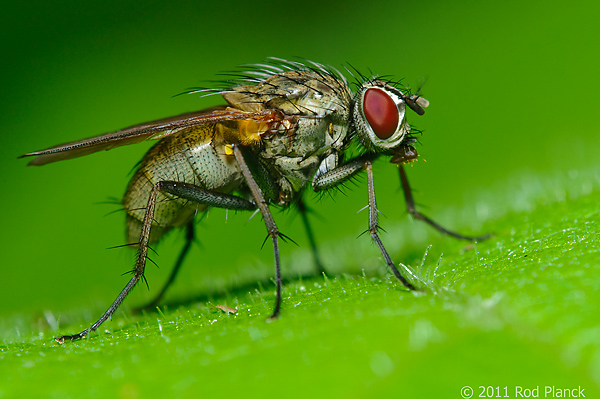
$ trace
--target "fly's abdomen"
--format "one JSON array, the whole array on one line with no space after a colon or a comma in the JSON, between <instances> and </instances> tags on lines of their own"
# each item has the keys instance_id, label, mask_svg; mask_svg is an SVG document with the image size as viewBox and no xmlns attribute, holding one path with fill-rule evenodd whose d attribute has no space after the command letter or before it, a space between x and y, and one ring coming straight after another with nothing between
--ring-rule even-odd
<instances>
[{"instance_id":1,"label":"fly's abdomen","mask_svg":"<svg viewBox=\"0 0 600 399\"><path fill-rule=\"evenodd\" d=\"M123 200L124 209L127 213L126 229L127 243L139 242L145 212L150 193L156 183L163 181L172 181L190 183L211 191L230 193L239 186L241 179L239 168L231 155L226 155L220 137L215 137L214 125L205 126L197 131L165 138L155 145L145 156L130 182ZM206 210L206 205L194 203L167 193L158 192L150 235L150 243L156 242L172 228L183 226L193 219L195 213Z\"/></svg>"}]
</instances>

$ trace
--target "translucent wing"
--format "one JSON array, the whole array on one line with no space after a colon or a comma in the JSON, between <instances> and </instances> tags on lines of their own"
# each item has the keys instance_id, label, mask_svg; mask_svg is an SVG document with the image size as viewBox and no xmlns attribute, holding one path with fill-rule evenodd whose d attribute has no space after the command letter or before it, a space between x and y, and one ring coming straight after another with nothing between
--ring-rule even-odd
<instances>
[{"instance_id":1,"label":"translucent wing","mask_svg":"<svg viewBox=\"0 0 600 399\"><path fill-rule=\"evenodd\" d=\"M193 112L133 126L114 132L90 138L59 145L44 150L28 153L20 156L19 158L31 156L36 156L28 165L40 165L83 156L103 150L109 150L116 147L137 143L147 140L156 140L171 135L184 132L203 125L235 120L246 120L258 122L276 122L282 118L276 111L246 112L231 108L216 107L200 111Z\"/></svg>"}]
</instances>

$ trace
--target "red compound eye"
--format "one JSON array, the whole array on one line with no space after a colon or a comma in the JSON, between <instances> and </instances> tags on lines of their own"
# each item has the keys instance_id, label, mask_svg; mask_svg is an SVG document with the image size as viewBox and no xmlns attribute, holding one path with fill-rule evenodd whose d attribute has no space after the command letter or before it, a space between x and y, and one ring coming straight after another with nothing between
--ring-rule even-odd
<instances>
[{"instance_id":1,"label":"red compound eye","mask_svg":"<svg viewBox=\"0 0 600 399\"><path fill-rule=\"evenodd\" d=\"M381 89L373 88L369 88L365 93L363 103L363 109L365 117L372 128L377 137L381 139L388 139L397 129L399 122L399 112L397 106L390 96Z\"/></svg>"}]
</instances>

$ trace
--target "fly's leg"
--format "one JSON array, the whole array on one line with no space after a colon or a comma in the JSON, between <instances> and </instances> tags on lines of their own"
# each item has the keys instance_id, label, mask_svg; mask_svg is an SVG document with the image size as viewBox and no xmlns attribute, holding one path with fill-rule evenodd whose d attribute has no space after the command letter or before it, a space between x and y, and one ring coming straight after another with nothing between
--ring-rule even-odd
<instances>
[{"instance_id":1,"label":"fly's leg","mask_svg":"<svg viewBox=\"0 0 600 399\"><path fill-rule=\"evenodd\" d=\"M186 232L185 243L167 281L162 288L155 298L145 305L144 305L135 310L137 312L148 309L152 309L156 307L160 301L167 290L174 281L182 264L190 249L195 236L194 224L191 220L186 226Z\"/></svg>"},{"instance_id":2,"label":"fly's leg","mask_svg":"<svg viewBox=\"0 0 600 399\"><path fill-rule=\"evenodd\" d=\"M373 178L372 161L369 160L364 163L367 173L369 201L369 232L379 248L387 264L390 268L395 276L403 283L403 285L411 290L416 290L416 287L409 282L398 270L391 259L378 234L379 226L378 227L377 208L374 187Z\"/></svg>"},{"instance_id":3,"label":"fly's leg","mask_svg":"<svg viewBox=\"0 0 600 399\"><path fill-rule=\"evenodd\" d=\"M366 155L354 159L343 165L329 171L317 177L313 182L313 190L319 191L337 186L348 180L366 168L368 179L369 203L369 231L374 241L375 241L387 264L394 274L403 284L403 285L411 290L416 290L415 286L410 283L399 271L394 264L382 243L378 234L377 209L373 181L372 162L378 155Z\"/></svg>"},{"instance_id":4,"label":"fly's leg","mask_svg":"<svg viewBox=\"0 0 600 399\"><path fill-rule=\"evenodd\" d=\"M318 274L323 275L325 271L319 255L314 237L311 227L308 220L307 209L302 198L299 198L297 205L299 211L302 219L311 248L313 256L315 266Z\"/></svg>"},{"instance_id":5,"label":"fly's leg","mask_svg":"<svg viewBox=\"0 0 600 399\"><path fill-rule=\"evenodd\" d=\"M150 193L144 216L138 247L138 253L135 267L133 270L133 276L129 282L104 314L91 326L77 334L71 335L65 335L55 338L60 344L66 340L76 340L85 336L96 329L113 314L140 279L144 278L144 273L147 255L151 226L153 220L157 197L159 192L166 192L181 198L207 205L237 210L249 210L256 209L256 205L248 200L242 198L227 194L212 192L190 184L171 181L162 181L155 184Z\"/></svg>"},{"instance_id":6,"label":"fly's leg","mask_svg":"<svg viewBox=\"0 0 600 399\"><path fill-rule=\"evenodd\" d=\"M276 277L275 279L276 285L276 303L272 314L271 319L277 318L280 312L282 297L282 283L280 266L279 245L278 236L283 236L279 231L266 202L261 189L254 178L250 170L238 145L233 145L233 152L248 186L255 200L256 205L261 213L267 229L268 233L272 240L274 252Z\"/></svg>"},{"instance_id":7,"label":"fly's leg","mask_svg":"<svg viewBox=\"0 0 600 399\"><path fill-rule=\"evenodd\" d=\"M402 165L399 165L399 171L401 183L404 195L406 201L407 211L414 217L425 222L437 230L444 234L446 234L456 238L471 241L482 241L488 239L491 235L491 234L475 237L467 236L448 230L435 222L431 219L416 210L415 204L407 177Z\"/></svg>"},{"instance_id":8,"label":"fly's leg","mask_svg":"<svg viewBox=\"0 0 600 399\"><path fill-rule=\"evenodd\" d=\"M118 296L105 313L91 326L77 334L71 335L65 335L55 338L60 344L66 340L76 340L85 336L96 329L113 314L128 294L142 277L144 272L147 253L151 222L153 218L157 195L160 189L160 183L157 183L153 188L150 193L143 222L138 249L138 255L132 278Z\"/></svg>"}]
</instances>

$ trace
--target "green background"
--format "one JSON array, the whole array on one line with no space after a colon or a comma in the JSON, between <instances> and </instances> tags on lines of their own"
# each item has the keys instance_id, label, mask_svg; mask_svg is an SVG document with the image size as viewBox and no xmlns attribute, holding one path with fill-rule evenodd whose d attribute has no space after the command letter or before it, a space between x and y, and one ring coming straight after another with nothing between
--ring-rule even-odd
<instances>
[{"instance_id":1,"label":"green background","mask_svg":"<svg viewBox=\"0 0 600 399\"><path fill-rule=\"evenodd\" d=\"M600 391L600 362L598 318L598 203L600 187L600 123L598 107L600 53L597 2L317 2L58 2L2 6L1 134L0 323L0 396L111 397L190 396L238 394L359 397L460 397L460 387L507 386L512 398L517 387L584 387L589 398ZM174 95L245 63L261 62L268 56L291 58L300 56L340 68L349 63L365 73L389 74L416 88L424 81L423 95L432 103L423 118L409 113L410 123L424 131L418 150L422 158L407 171L422 210L446 226L466 233L495 232L495 238L474 247L442 236L407 217L394 166L381 162L375 165L375 182L385 242L396 262L404 261L429 281L431 291L422 296L406 294L390 276L367 236L355 239L367 227L366 198L365 179L353 190L321 200L309 193L309 204L314 210L313 226L325 259L329 279L314 276L299 216L284 212L275 215L282 231L298 242L281 248L286 285L283 317L275 323L264 323L273 303L271 248L259 249L265 235L261 219L215 210L196 227L199 239L167 299L165 312L134 316L129 310L147 300L161 286L182 242L182 233L173 233L157 246L159 270L150 264L146 273L151 289L136 288L117 315L89 340L61 346L52 341L59 320L61 333L76 332L96 319L125 284L134 256L128 249L105 249L123 243L123 215L107 199L122 197L131 170L151 144L143 144L38 168L28 167L18 154L213 105L218 99ZM228 303L241 308L237 317L220 314L211 305Z\"/></svg>"}]
</instances>

